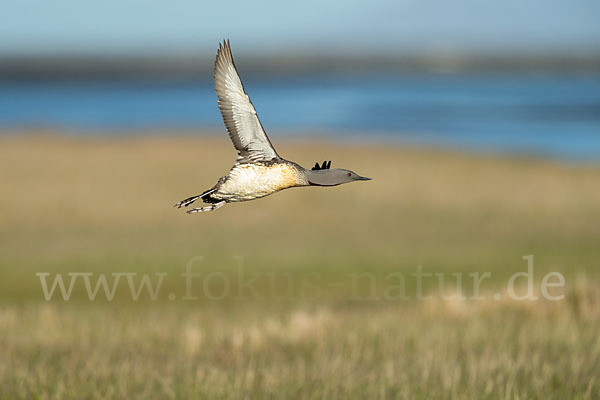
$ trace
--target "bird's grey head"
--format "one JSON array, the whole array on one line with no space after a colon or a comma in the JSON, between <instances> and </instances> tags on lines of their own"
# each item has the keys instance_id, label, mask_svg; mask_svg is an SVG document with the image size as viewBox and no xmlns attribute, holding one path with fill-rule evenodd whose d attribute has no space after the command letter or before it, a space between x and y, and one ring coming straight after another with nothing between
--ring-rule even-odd
<instances>
[{"instance_id":1,"label":"bird's grey head","mask_svg":"<svg viewBox=\"0 0 600 400\"><path fill-rule=\"evenodd\" d=\"M307 180L310 185L321 186L334 186L355 181L362 181L371 180L371 178L363 177L350 170L342 169L322 169L318 170L313 170L307 171Z\"/></svg>"}]
</instances>

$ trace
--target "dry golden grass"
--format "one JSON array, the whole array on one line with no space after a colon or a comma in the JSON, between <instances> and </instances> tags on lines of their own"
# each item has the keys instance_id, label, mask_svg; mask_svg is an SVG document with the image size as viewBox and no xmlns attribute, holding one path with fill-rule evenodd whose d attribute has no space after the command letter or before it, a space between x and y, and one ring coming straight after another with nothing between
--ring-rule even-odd
<instances>
[{"instance_id":1,"label":"dry golden grass","mask_svg":"<svg viewBox=\"0 0 600 400\"><path fill-rule=\"evenodd\" d=\"M166 306L141 309L47 304L2 309L0 320L2 361L0 375L4 398L265 398L557 398L597 398L600 344L597 323L576 319L569 313L542 316L496 306L484 312L480 311L459 316L440 311L401 307L332 310L322 306L283 310L252 307L183 309Z\"/></svg>"},{"instance_id":2,"label":"dry golden grass","mask_svg":"<svg viewBox=\"0 0 600 400\"><path fill-rule=\"evenodd\" d=\"M276 140L281 155L306 166L331 158L334 167L348 168L375 180L332 188L290 189L258 201L229 205L213 213L191 216L170 207L177 201L211 187L228 169L235 156L226 137L85 138L34 136L0 137L0 177L4 190L0 200L0 350L0 398L513 398L600 398L600 301L598 265L600 258L600 168L531 159L468 155L452 152L386 146ZM188 260L200 254L206 259L197 269L205 273L218 271L234 281L237 272L233 256L243 255L245 272L277 274L276 290L286 290L289 281L295 288L308 273L320 273L324 283L319 298L272 298L264 281L257 286L266 299L236 300L233 295L216 302L201 296L195 301L183 301L182 273ZM431 282L424 288L434 299L416 302L413 283L406 281L410 301L369 300L370 280L360 280L358 300L351 285L330 288L327 283L347 280L350 273L370 273L379 289L389 273L400 272L409 278L419 264L428 272L451 273L489 272L493 275L483 289L486 301L441 300ZM81 287L66 302L57 296L46 303L36 272L169 273L157 301L134 301L120 290L112 302L87 300ZM506 281L511 274L527 268L522 256L534 253L536 295L544 273L557 270L565 276L564 301L517 301L507 298ZM502 300L492 300L491 293L502 293ZM173 291L177 301L166 298Z\"/></svg>"}]
</instances>

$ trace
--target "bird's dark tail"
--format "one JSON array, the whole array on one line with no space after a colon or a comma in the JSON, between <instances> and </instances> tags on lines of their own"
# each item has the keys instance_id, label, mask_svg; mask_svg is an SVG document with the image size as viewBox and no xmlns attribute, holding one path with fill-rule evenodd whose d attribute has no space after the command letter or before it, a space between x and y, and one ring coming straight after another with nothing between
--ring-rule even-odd
<instances>
[{"instance_id":1,"label":"bird's dark tail","mask_svg":"<svg viewBox=\"0 0 600 400\"><path fill-rule=\"evenodd\" d=\"M198 195L192 196L181 201L175 204L174 207L180 208L182 207L186 207L190 205L200 198L201 199L206 203L215 203L219 201L209 196L216 190L216 186Z\"/></svg>"}]
</instances>

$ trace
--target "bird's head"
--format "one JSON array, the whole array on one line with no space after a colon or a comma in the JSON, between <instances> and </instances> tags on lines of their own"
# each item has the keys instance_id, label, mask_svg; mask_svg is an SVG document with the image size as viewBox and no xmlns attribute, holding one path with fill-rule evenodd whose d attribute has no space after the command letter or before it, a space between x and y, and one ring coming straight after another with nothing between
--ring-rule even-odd
<instances>
[{"instance_id":1,"label":"bird's head","mask_svg":"<svg viewBox=\"0 0 600 400\"><path fill-rule=\"evenodd\" d=\"M313 169L307 172L308 184L316 186L334 186L355 181L362 181L371 180L371 178L364 177L359 175L353 171L345 169L330 169L331 161L325 162L321 166L317 163Z\"/></svg>"}]
</instances>

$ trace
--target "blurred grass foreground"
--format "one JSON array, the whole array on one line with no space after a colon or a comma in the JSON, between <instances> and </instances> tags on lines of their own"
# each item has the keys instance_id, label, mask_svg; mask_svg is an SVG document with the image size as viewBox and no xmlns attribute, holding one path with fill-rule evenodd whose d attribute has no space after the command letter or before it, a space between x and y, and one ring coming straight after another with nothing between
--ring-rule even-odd
<instances>
[{"instance_id":1,"label":"blurred grass foreground","mask_svg":"<svg viewBox=\"0 0 600 400\"><path fill-rule=\"evenodd\" d=\"M177 201L211 187L230 167L235 155L223 134L214 138L169 137L72 139L58 136L4 136L0 138L0 171L3 190L0 220L0 398L300 398L304 399L341 398L576 398L600 398L600 283L599 262L600 168L532 159L468 155L453 152L384 146L292 141L277 143L280 154L307 167L318 161L333 159L333 167L349 168L375 179L371 182L324 189L291 189L259 201L229 205L211 214L189 215L170 207ZM527 255L533 255L532 293L538 300L514 300L507 285L513 273L528 272ZM102 273L111 285L118 273L126 273L110 301L101 287L91 301L82 278L88 276L93 288ZM49 288L58 273L74 287L65 301L58 286L47 301L38 274L45 274ZM136 301L128 291L128 278L141 280L146 273L156 296L142 288ZM540 286L547 273L564 276L564 284L547 288L555 300L544 297ZM521 296L527 293L529 276L516 279L515 291ZM476 295L470 274L487 274ZM193 287L181 276L193 265ZM419 271L430 274L419 284L413 276Z\"/></svg>"}]
</instances>

